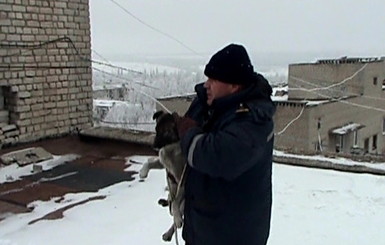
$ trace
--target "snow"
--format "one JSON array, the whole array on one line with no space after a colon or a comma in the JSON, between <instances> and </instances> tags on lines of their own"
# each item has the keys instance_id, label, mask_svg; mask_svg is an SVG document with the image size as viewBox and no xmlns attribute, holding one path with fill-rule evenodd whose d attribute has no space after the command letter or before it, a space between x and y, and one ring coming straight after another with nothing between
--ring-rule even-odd
<instances>
[{"instance_id":1,"label":"snow","mask_svg":"<svg viewBox=\"0 0 385 245\"><path fill-rule=\"evenodd\" d=\"M355 161L345 158L331 158L325 157L320 155L310 156L299 155L282 152L283 151L274 150L273 154L276 156L283 156L295 158L306 159L313 160L328 161L335 164L352 166L356 165L357 166L364 166L369 168L376 169L385 170L385 163L381 162L379 163L373 162L367 163L369 162L361 162Z\"/></svg>"},{"instance_id":2,"label":"snow","mask_svg":"<svg viewBox=\"0 0 385 245\"><path fill-rule=\"evenodd\" d=\"M283 101L288 101L288 95L285 95L281 96L271 96L272 101L278 101L276 102Z\"/></svg>"},{"instance_id":3,"label":"snow","mask_svg":"<svg viewBox=\"0 0 385 245\"><path fill-rule=\"evenodd\" d=\"M288 68L286 65L285 67L279 66L268 66L270 67L264 66L266 67L260 67L258 72L265 76L271 77L276 76L280 76L284 77L287 76L288 72Z\"/></svg>"},{"instance_id":4,"label":"snow","mask_svg":"<svg viewBox=\"0 0 385 245\"><path fill-rule=\"evenodd\" d=\"M136 175L134 181L119 183L100 190L96 193L86 193L66 194L63 199L56 197L49 201L36 201L28 205L35 207L31 213L17 214L8 214L0 224L0 245L45 244L65 245L70 244L140 244L144 245L161 244L168 244L161 241L161 236L167 229L171 223L171 218L168 213L168 209L160 207L157 203L158 199L166 196L165 187L166 183L164 170L152 170L145 182L139 182ZM379 176L364 174L357 174L273 164L273 207L271 233L268 244L272 245L291 244L349 244L353 245L370 244L385 244L385 237L382 230L385 224L385 197L383 193L385 186L385 176ZM44 220L28 225L29 222L42 217L46 214L66 206L98 196L105 196L104 199L91 201L74 207L65 211L63 219L51 220ZM20 176L16 168L6 167L1 169L2 176ZM56 162L48 161L41 163L44 169L59 164L64 164L63 158L55 156ZM129 159L143 164L149 156L134 156ZM140 169L141 164L134 164L127 167L126 171ZM345 159L333 159L344 163ZM32 174L29 170L22 174ZM285 154L279 152L274 154ZM173 240L170 244L175 244Z\"/></svg>"},{"instance_id":5,"label":"snow","mask_svg":"<svg viewBox=\"0 0 385 245\"><path fill-rule=\"evenodd\" d=\"M120 102L122 101L112 100L108 100L98 99L94 99L93 101L93 105L99 107L110 107L114 106L115 103Z\"/></svg>"},{"instance_id":6,"label":"snow","mask_svg":"<svg viewBox=\"0 0 385 245\"><path fill-rule=\"evenodd\" d=\"M330 100L320 100L316 101L306 101L306 105L309 106L315 106L326 103L330 102Z\"/></svg>"},{"instance_id":7,"label":"snow","mask_svg":"<svg viewBox=\"0 0 385 245\"><path fill-rule=\"evenodd\" d=\"M16 164L12 164L8 166L4 166L0 168L0 184L2 183L14 181L20 179L20 177L24 176L29 175L32 173L32 169L33 165L28 165L21 167L20 167ZM48 170L65 163L66 162L72 161L78 158L79 156L80 155L73 154L69 154L61 156L53 155L53 159L37 163L37 165L41 165L42 166L42 170L44 171ZM0 195L1 197L1 192Z\"/></svg>"},{"instance_id":8,"label":"snow","mask_svg":"<svg viewBox=\"0 0 385 245\"><path fill-rule=\"evenodd\" d=\"M334 129L332 132L335 134L343 135L351 131L357 130L357 129L361 127L361 125L357 123L349 123L351 124L345 125L345 126Z\"/></svg>"},{"instance_id":9,"label":"snow","mask_svg":"<svg viewBox=\"0 0 385 245\"><path fill-rule=\"evenodd\" d=\"M272 230L269 244L363 244L385 244L385 237L381 228L385 223L383 218L385 214L385 199L383 193L385 185L385 178L366 175L360 175L293 167L275 165L274 172L274 200Z\"/></svg>"},{"instance_id":10,"label":"snow","mask_svg":"<svg viewBox=\"0 0 385 245\"><path fill-rule=\"evenodd\" d=\"M288 90L288 86L286 85L284 86L278 86L272 87L273 90L271 98L274 101L287 101L288 99L288 93L287 95ZM277 92L286 93L283 95L277 95L276 96Z\"/></svg>"},{"instance_id":11,"label":"snow","mask_svg":"<svg viewBox=\"0 0 385 245\"><path fill-rule=\"evenodd\" d=\"M155 123L152 116L155 111L155 109L145 103L138 103L134 104L129 102L115 101L115 102L108 112L104 119L99 123L101 126L105 126L123 128L139 130L151 131L155 131Z\"/></svg>"}]
</instances>

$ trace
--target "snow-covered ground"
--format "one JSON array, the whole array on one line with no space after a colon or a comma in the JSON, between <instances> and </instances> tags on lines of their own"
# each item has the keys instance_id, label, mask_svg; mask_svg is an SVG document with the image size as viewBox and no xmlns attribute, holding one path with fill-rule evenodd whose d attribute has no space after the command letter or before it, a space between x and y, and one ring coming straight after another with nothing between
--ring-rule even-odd
<instances>
[{"instance_id":1,"label":"snow-covered ground","mask_svg":"<svg viewBox=\"0 0 385 245\"><path fill-rule=\"evenodd\" d=\"M98 244L139 244L143 245L168 244L161 241L161 235L169 227L171 220L167 208L160 207L157 203L158 198L167 196L164 189L166 184L164 170L153 170L144 182L139 182L137 176L135 180L130 182L122 182L101 190L97 193L87 193L67 194L62 201L58 197L46 202L38 201L30 204L34 209L31 213L8 215L0 224L0 245L37 245ZM312 169L275 164L273 170L273 212L271 234L268 245L294 244L318 245L331 244L341 244L360 245L364 244L379 245L385 244L385 237L383 230L385 223L385 176L377 176L365 174L358 174ZM91 201L82 205L76 206L64 212L64 218L56 220L42 220L31 225L27 223L64 206L101 195L107 196L102 200ZM2 169L0 171L2 176L13 176L15 169ZM134 156L130 158L139 162L145 162L148 156ZM126 170L140 170L141 164L129 165ZM42 163L44 170L49 161Z\"/></svg>"},{"instance_id":2,"label":"snow-covered ground","mask_svg":"<svg viewBox=\"0 0 385 245\"><path fill-rule=\"evenodd\" d=\"M19 179L23 176L30 175L33 169L32 170L32 165L28 165L21 167L20 167L16 164L12 164L7 166L2 166L0 169L0 184L2 183L15 181ZM38 164L42 166L42 170L45 171L49 170L67 162L68 162L72 161L76 159L81 156L74 154L69 154L67 155L60 156L56 155L53 155L53 158L49 160L43 161L41 165L40 163ZM0 197L1 195L3 193L0 193Z\"/></svg>"}]
</instances>

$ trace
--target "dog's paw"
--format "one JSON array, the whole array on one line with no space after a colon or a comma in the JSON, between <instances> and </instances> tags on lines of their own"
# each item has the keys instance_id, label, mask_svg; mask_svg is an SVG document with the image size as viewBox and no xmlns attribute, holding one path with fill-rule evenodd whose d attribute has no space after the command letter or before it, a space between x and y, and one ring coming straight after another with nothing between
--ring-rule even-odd
<instances>
[{"instance_id":1,"label":"dog's paw","mask_svg":"<svg viewBox=\"0 0 385 245\"><path fill-rule=\"evenodd\" d=\"M148 167L146 165L142 165L144 166L140 169L139 174L140 179L144 179L147 178L149 171Z\"/></svg>"},{"instance_id":2,"label":"dog's paw","mask_svg":"<svg viewBox=\"0 0 385 245\"><path fill-rule=\"evenodd\" d=\"M175 228L173 224L171 226L162 236L163 241L167 241L167 242L171 241L172 238L175 232Z\"/></svg>"},{"instance_id":3,"label":"dog's paw","mask_svg":"<svg viewBox=\"0 0 385 245\"><path fill-rule=\"evenodd\" d=\"M162 206L162 207L166 207L169 206L169 202L165 199L162 198L158 200L158 204Z\"/></svg>"},{"instance_id":4,"label":"dog's paw","mask_svg":"<svg viewBox=\"0 0 385 245\"><path fill-rule=\"evenodd\" d=\"M163 234L162 237L163 241L170 242L172 238L173 234L170 234L167 232Z\"/></svg>"}]
</instances>

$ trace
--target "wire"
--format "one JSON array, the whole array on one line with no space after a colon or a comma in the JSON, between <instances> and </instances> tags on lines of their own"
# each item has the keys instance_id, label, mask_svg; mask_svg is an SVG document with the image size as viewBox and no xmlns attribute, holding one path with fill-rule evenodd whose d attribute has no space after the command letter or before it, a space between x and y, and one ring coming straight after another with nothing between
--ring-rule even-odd
<instances>
[{"instance_id":1,"label":"wire","mask_svg":"<svg viewBox=\"0 0 385 245\"><path fill-rule=\"evenodd\" d=\"M311 92L327 99L330 99L334 101L334 102L338 102L346 104L349 104L356 107L360 107L365 109L369 109L381 112L385 112L385 109L380 108L351 102L344 100L347 99L342 97L338 98L333 98L329 96L324 95L319 93L313 92L317 90L313 89L307 90L305 89L301 91L304 91ZM381 100L385 100L385 98L374 97L361 95L359 94L350 93L351 95L358 96L371 99ZM300 79L296 81L300 81L308 84L310 85L317 86L319 86L315 84L308 81L302 80L304 79ZM353 74L353 75L357 75L364 67L363 67L358 71ZM353 78L353 76L349 76L350 79L344 79L345 82ZM327 87L323 87L322 89L325 88Z\"/></svg>"},{"instance_id":2,"label":"wire","mask_svg":"<svg viewBox=\"0 0 385 245\"><path fill-rule=\"evenodd\" d=\"M357 71L352 75L351 76L344 79L341 82L324 87L319 87L311 89L304 89L300 88L296 89L290 89L293 90L297 90L310 92L313 91L323 90L327 90L332 88L343 84L355 77L356 75L366 68L366 66L370 63L367 63L364 65ZM299 81L303 81L303 80L294 76L290 76L294 79Z\"/></svg>"},{"instance_id":3,"label":"wire","mask_svg":"<svg viewBox=\"0 0 385 245\"><path fill-rule=\"evenodd\" d=\"M113 3L120 8L126 13L139 22L149 28L167 37L176 42L193 53L197 55L202 57L203 56L185 44L181 41L174 37L148 24L133 14L124 7L115 1L113 0L109 0Z\"/></svg>"},{"instance_id":4,"label":"wire","mask_svg":"<svg viewBox=\"0 0 385 245\"><path fill-rule=\"evenodd\" d=\"M86 58L82 56L72 40L72 39L67 36L63 36L56 39L51 40L43 42L32 44L8 43L1 42L0 47L9 47L24 48L29 49L28 51L44 47L44 46L62 41L68 42L72 46L76 53L82 60L114 68L116 68L140 74L143 74L137 71L131 70L124 67L117 66L112 64L94 60ZM316 86L317 87L312 89L294 88L288 88L291 90L299 90L303 91L312 92L320 90L330 90L335 87L343 84L355 77L359 73L367 67L368 62L352 75L344 79L339 83L324 87L318 87L318 85L312 83L296 77L292 76L291 77L296 80ZM21 65L1 64L0 67L2 69L7 69L16 68L25 69L30 68L39 69L52 69L75 68L88 68L91 66L49 66L27 65ZM366 105L345 101L340 99L334 100L337 102L343 103L362 108L376 110L376 111L385 112L384 109ZM143 86L155 89L160 89L155 87L149 86L142 83L135 82L108 72L102 70L94 67L91 68L99 71L130 82ZM280 132L276 133L276 135L280 135L285 132L288 127L301 117L306 106L301 110L298 116L289 122ZM153 97L146 93L141 91L136 91L150 98L158 104L164 109L169 112L171 112L164 105ZM362 96L368 98L381 100L385 100L384 98L373 97L367 96ZM315 93L321 96L326 98L331 99L331 97ZM113 0L110 0L113 2L124 9L123 7L118 4ZM2 58L12 56L10 55L1 56ZM99 56L106 60L106 59L93 50ZM144 24L141 20L137 19ZM11 55L15 57L15 54ZM127 11L130 15L132 14Z\"/></svg>"},{"instance_id":5,"label":"wire","mask_svg":"<svg viewBox=\"0 0 385 245\"><path fill-rule=\"evenodd\" d=\"M306 105L305 105L300 112L297 117L290 121L280 132L274 134L277 135L278 135L278 136L284 133L289 126L291 125L301 117L303 113L305 108L306 108Z\"/></svg>"},{"instance_id":6,"label":"wire","mask_svg":"<svg viewBox=\"0 0 385 245\"><path fill-rule=\"evenodd\" d=\"M113 65L103 62L93 60L83 56L77 48L71 38L67 36L63 36L52 40L31 44L24 44L26 43L21 44L17 42L9 42L5 43L0 41L0 47L9 47L24 48L34 50L50 44L63 41L69 43L72 47L76 54L81 60L89 62L103 65L124 70L131 72L135 72L139 74L143 74L141 72L133 71L126 68ZM50 69L77 68L88 68L97 69L89 65L82 67L84 66L44 66L22 65L11 65L7 64L7 65L2 64L0 67L4 69L17 68L23 69L30 68L39 69L37 68L46 69ZM158 100L152 96L142 91L136 90L135 91L149 98L159 105L165 110L170 113L172 112ZM1 57L8 57L7 55L5 56L0 56ZM132 83L133 81L126 80ZM143 86L143 84L138 83L138 84Z\"/></svg>"},{"instance_id":7,"label":"wire","mask_svg":"<svg viewBox=\"0 0 385 245\"><path fill-rule=\"evenodd\" d=\"M33 49L42 47L46 45L47 45L61 41L72 42L72 41L68 36L64 36L52 40L41 42L36 43L38 44L21 44L18 42L11 42L3 43L5 42L0 42L0 47L8 47L27 48L33 48ZM3 56L1 57L5 57L7 56Z\"/></svg>"},{"instance_id":8,"label":"wire","mask_svg":"<svg viewBox=\"0 0 385 245\"><path fill-rule=\"evenodd\" d=\"M93 52L98 56L104 60L106 62L110 64L109 60L107 59L95 50L93 49L91 49L92 51Z\"/></svg>"},{"instance_id":9,"label":"wire","mask_svg":"<svg viewBox=\"0 0 385 245\"><path fill-rule=\"evenodd\" d=\"M157 87L151 86L143 83L132 81L134 80L130 80L126 78L109 72L99 69L95 67L92 67L92 69L102 73L105 74L115 77L122 80L128 81L128 82L140 85L144 87L147 87L153 89L160 89Z\"/></svg>"},{"instance_id":10,"label":"wire","mask_svg":"<svg viewBox=\"0 0 385 245\"><path fill-rule=\"evenodd\" d=\"M320 96L325 97L329 99L333 99L332 97L326 96L315 92L313 91L324 90L330 90L334 87L342 84L345 83L353 78L359 73L363 70L365 69L368 64L369 63L367 63L354 73L350 76L344 79L340 82L326 87L318 87L318 85L312 83L296 77L290 76L293 77L295 80L316 86L316 88L310 89L298 89L296 90L306 91L312 93L314 93ZM299 114L285 126L282 130L275 134L279 136L280 135L284 133L290 126L302 116L304 111L307 106L308 105L304 105L304 106ZM339 100L334 100L337 102L345 103L353 105L358 107L361 106L369 110L369 106L364 106L350 102L346 102L346 101L342 102L340 98ZM370 107L372 109L380 110L385 112L383 109ZM306 98L303 100L306 101ZM294 90L296 89L292 89L290 90Z\"/></svg>"},{"instance_id":11,"label":"wire","mask_svg":"<svg viewBox=\"0 0 385 245\"><path fill-rule=\"evenodd\" d=\"M384 101L385 99L385 98L372 96L362 95L357 93L353 93L348 91L345 91L345 94L355 96L359 96L365 98L376 100ZM296 80L310 85L315 87L319 87L319 85L308 81L306 81L302 79L298 79ZM304 91L308 91L305 89L289 88L289 90L296 91L294 90L300 91L298 90ZM341 92L341 90L335 89L328 89L330 90L338 92ZM291 75L290 77L292 77ZM308 92L310 92L309 90ZM318 95L320 95L319 93Z\"/></svg>"},{"instance_id":12,"label":"wire","mask_svg":"<svg viewBox=\"0 0 385 245\"><path fill-rule=\"evenodd\" d=\"M381 112L385 112L385 109L375 107L361 104L356 103L347 101L345 99L347 98L342 98L334 99L325 95L320 94L313 91L311 91L311 92L323 97L325 97L329 99L332 99L332 101L346 104L353 105L351 106L361 107L361 108L373 110Z\"/></svg>"},{"instance_id":13,"label":"wire","mask_svg":"<svg viewBox=\"0 0 385 245\"><path fill-rule=\"evenodd\" d=\"M359 107L366 109L373 110L381 112L385 112L385 109L380 108L366 105L356 103L352 102L346 101L346 98L340 97L342 98L333 98L329 96L324 95L313 91L309 91L307 92L313 93L330 100L334 102L337 102L347 104L354 106Z\"/></svg>"},{"instance_id":14,"label":"wire","mask_svg":"<svg viewBox=\"0 0 385 245\"><path fill-rule=\"evenodd\" d=\"M157 104L161 106L163 109L169 113L171 113L171 111L158 100L154 97L142 91L138 90L134 88L131 88L135 91L149 98ZM159 89L159 88L148 86L148 87L152 88ZM111 75L114 75L107 72L104 72ZM127 80L124 78L118 77L121 79ZM141 85L143 84L138 83ZM92 68L95 69L97 68ZM128 79L127 81L129 81Z\"/></svg>"},{"instance_id":15,"label":"wire","mask_svg":"<svg viewBox=\"0 0 385 245\"><path fill-rule=\"evenodd\" d=\"M142 75L143 73L138 71L132 70L124 67L113 65L109 63L93 60L89 60L93 63L106 66L108 67L120 69L126 71L133 73L140 74Z\"/></svg>"},{"instance_id":16,"label":"wire","mask_svg":"<svg viewBox=\"0 0 385 245\"><path fill-rule=\"evenodd\" d=\"M54 66L52 65L48 66L30 65L16 65L4 64L0 64L0 69L66 69L85 68L90 68L90 66L75 66L77 65L71 66L67 66L69 65L63 66Z\"/></svg>"},{"instance_id":17,"label":"wire","mask_svg":"<svg viewBox=\"0 0 385 245\"><path fill-rule=\"evenodd\" d=\"M43 42L40 42L32 44L23 44L12 42L6 42L8 43L1 42L0 47L5 47L22 48L27 49L27 51L19 53L20 54L4 55L0 56L2 58L4 58L23 54L23 53L32 51L54 43L61 42L61 41L69 43L75 51L77 55L81 60L97 64L119 69L130 72L138 74L144 74L141 72L114 65L107 61L107 63L87 58L80 54L79 50L77 48L72 39L67 36L63 36L55 39ZM10 67L19 68L56 68L67 68L62 66L28 66L24 65L20 66L1 64L0 68L12 68ZM78 67L69 66L68 68L77 68ZM94 49L93 52L97 53ZM105 59L104 57L101 58ZM79 67L82 68L84 67Z\"/></svg>"}]
</instances>

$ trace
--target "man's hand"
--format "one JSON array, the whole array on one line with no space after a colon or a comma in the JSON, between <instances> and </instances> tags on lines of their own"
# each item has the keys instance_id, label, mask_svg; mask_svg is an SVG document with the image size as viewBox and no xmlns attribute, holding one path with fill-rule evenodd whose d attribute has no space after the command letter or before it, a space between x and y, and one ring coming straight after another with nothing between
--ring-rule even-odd
<instances>
[{"instance_id":1,"label":"man's hand","mask_svg":"<svg viewBox=\"0 0 385 245\"><path fill-rule=\"evenodd\" d=\"M181 117L176 113L175 112L172 114L175 120L179 138L182 138L187 132L190 128L197 127L198 125L196 121L188 117Z\"/></svg>"}]
</instances>

